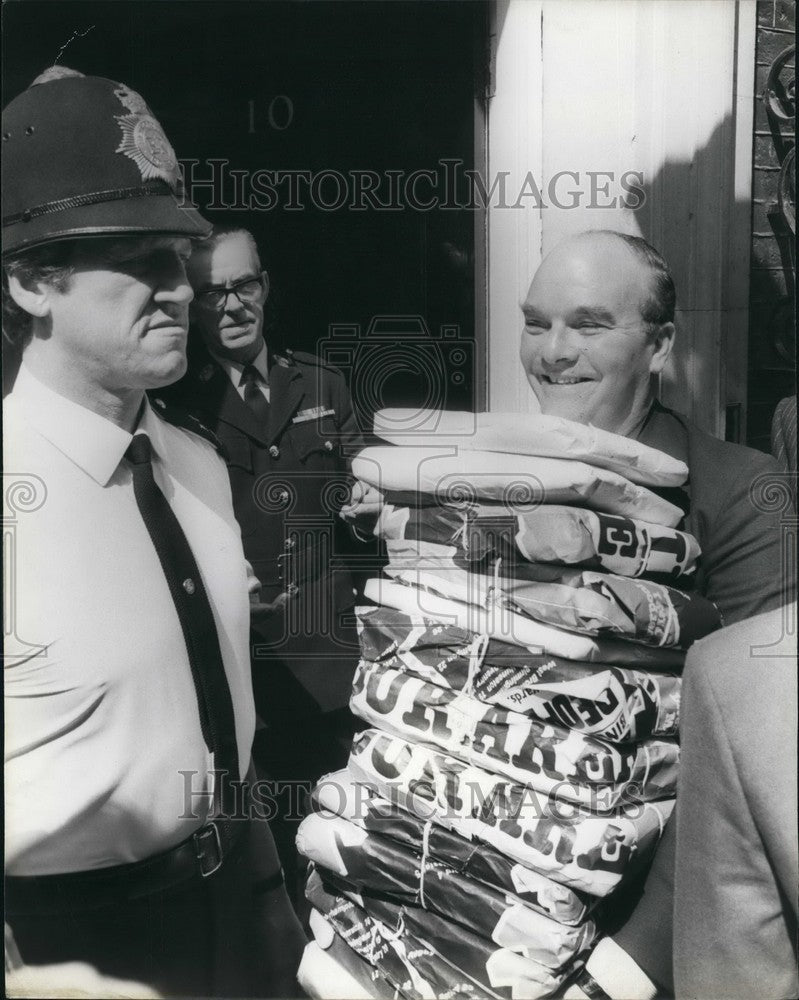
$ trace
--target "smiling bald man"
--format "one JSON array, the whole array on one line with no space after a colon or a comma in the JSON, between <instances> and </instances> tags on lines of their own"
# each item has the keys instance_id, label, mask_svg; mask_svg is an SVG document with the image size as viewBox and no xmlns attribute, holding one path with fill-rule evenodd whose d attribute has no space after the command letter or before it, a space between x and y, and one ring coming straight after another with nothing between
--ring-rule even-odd
<instances>
[{"instance_id":1,"label":"smiling bald man","mask_svg":"<svg viewBox=\"0 0 799 1000\"><path fill-rule=\"evenodd\" d=\"M783 554L783 534L779 513L758 502L757 484L772 476L777 483L780 469L770 456L714 438L656 400L656 377L663 371L675 341L675 286L665 259L644 239L610 231L587 231L560 244L541 262L522 307L524 322L520 351L521 362L543 413L557 415L636 439L687 463L690 477L677 500L686 512L682 527L697 538L703 551L693 586L717 604L727 625L782 606L795 594L794 570ZM623 897L616 897L615 934L599 943L587 964L582 983L574 984L566 996L628 998L672 995L672 926L675 822L667 827L649 874Z\"/></svg>"},{"instance_id":2,"label":"smiling bald man","mask_svg":"<svg viewBox=\"0 0 799 1000\"><path fill-rule=\"evenodd\" d=\"M525 322L521 345L521 362L544 413L558 415L627 436L638 436L654 399L650 376L662 373L674 342L675 289L664 261L642 240L608 232L588 232L557 247L545 259L535 275L522 309Z\"/></svg>"}]
</instances>

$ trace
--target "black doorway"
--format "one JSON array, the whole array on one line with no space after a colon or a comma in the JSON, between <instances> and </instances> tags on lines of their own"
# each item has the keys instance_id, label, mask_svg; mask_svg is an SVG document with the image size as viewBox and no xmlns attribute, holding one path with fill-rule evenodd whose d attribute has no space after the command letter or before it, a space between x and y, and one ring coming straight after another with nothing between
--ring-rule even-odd
<instances>
[{"instance_id":1,"label":"black doorway","mask_svg":"<svg viewBox=\"0 0 799 1000\"><path fill-rule=\"evenodd\" d=\"M476 273L484 261L479 213L459 206L452 187L465 170L480 169L481 60L485 47L485 6L477 2L194 2L43 2L28 0L4 5L4 104L55 60L83 72L121 80L143 93L183 160L192 194L211 221L248 226L257 236L273 285L268 334L274 345L322 353L346 369L363 416L379 405L410 404L479 409L484 397L484 331L475 324ZM290 175L263 194L275 170Z\"/></svg>"}]
</instances>

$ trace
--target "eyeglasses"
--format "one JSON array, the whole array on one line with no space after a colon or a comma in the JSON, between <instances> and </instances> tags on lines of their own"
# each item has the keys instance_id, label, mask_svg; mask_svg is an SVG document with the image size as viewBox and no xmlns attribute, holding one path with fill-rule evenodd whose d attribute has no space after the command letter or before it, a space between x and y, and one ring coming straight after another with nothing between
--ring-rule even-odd
<instances>
[{"instance_id":1,"label":"eyeglasses","mask_svg":"<svg viewBox=\"0 0 799 1000\"><path fill-rule=\"evenodd\" d=\"M235 294L241 303L246 305L257 301L263 291L264 285L264 271L257 276L244 278L230 285L210 287L197 294L197 298L199 302L217 310L222 309L231 293Z\"/></svg>"}]
</instances>

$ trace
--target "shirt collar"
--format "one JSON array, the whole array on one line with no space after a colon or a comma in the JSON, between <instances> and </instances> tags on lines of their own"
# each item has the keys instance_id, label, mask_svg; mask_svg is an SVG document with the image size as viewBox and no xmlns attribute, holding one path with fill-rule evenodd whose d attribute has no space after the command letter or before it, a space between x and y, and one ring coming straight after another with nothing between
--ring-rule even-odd
<instances>
[{"instance_id":1,"label":"shirt collar","mask_svg":"<svg viewBox=\"0 0 799 1000\"><path fill-rule=\"evenodd\" d=\"M48 441L77 465L101 486L106 486L116 471L132 438L131 434L101 415L61 395L36 378L24 362L20 367L12 393L22 406L27 421ZM145 395L136 431L146 431L150 438L155 456L163 457L165 448L162 422L154 412Z\"/></svg>"},{"instance_id":2,"label":"shirt collar","mask_svg":"<svg viewBox=\"0 0 799 1000\"><path fill-rule=\"evenodd\" d=\"M166 456L166 442L163 430L165 422L151 406L147 397L145 396L140 413L139 420L134 433L145 432L149 437L151 442L153 455L155 460L164 460ZM131 435L127 441L130 443Z\"/></svg>"},{"instance_id":3,"label":"shirt collar","mask_svg":"<svg viewBox=\"0 0 799 1000\"><path fill-rule=\"evenodd\" d=\"M227 374L236 389L241 385L241 380L245 365L222 356L215 354L213 356ZM261 376L265 385L268 385L268 354L266 344L264 343L255 359L249 364L257 370Z\"/></svg>"}]
</instances>

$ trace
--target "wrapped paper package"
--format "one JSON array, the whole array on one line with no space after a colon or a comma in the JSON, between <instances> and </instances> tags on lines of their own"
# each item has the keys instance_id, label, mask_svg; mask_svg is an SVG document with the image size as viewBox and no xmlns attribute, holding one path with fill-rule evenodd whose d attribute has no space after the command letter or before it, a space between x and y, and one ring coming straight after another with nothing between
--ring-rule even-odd
<instances>
[{"instance_id":1,"label":"wrapped paper package","mask_svg":"<svg viewBox=\"0 0 799 1000\"><path fill-rule=\"evenodd\" d=\"M462 875L428 855L412 852L388 838L369 832L341 817L310 814L300 825L297 835L297 847L300 854L345 880L348 886L365 897L375 895L395 903L420 907L465 927L479 936L527 957L550 969L559 969L590 945L597 933L593 921L587 920L577 927L560 923L530 908L518 896L501 893L486 884Z\"/></svg>"},{"instance_id":2,"label":"wrapped paper package","mask_svg":"<svg viewBox=\"0 0 799 1000\"><path fill-rule=\"evenodd\" d=\"M340 937L318 910L311 909L309 923L313 938L305 950L297 978L299 983L306 991L322 1000L351 1000L355 997L370 997L376 1000L401 1000L404 996L399 989L388 982L376 967L369 964ZM329 960L324 963L319 960L319 950ZM316 950L310 955L310 949Z\"/></svg>"},{"instance_id":3,"label":"wrapped paper package","mask_svg":"<svg viewBox=\"0 0 799 1000\"><path fill-rule=\"evenodd\" d=\"M510 463L505 453L460 450L453 454L453 448L379 446L366 448L355 457L352 464L353 475L386 493L421 494L446 502L488 500L513 505L572 504L676 528L684 515L681 507L611 471L569 459L517 456ZM412 506L424 506L423 501Z\"/></svg>"},{"instance_id":4,"label":"wrapped paper package","mask_svg":"<svg viewBox=\"0 0 799 1000\"><path fill-rule=\"evenodd\" d=\"M597 641L589 637L571 634L557 628L534 621L497 602L485 607L469 602L474 595L471 587L458 587L451 581L409 570L407 575L400 574L392 580L382 579L368 580L364 591L366 598L379 604L409 611L418 610L431 617L438 617L444 621L455 621L462 627L526 647L534 647L568 658L589 660L601 656L601 649Z\"/></svg>"},{"instance_id":5,"label":"wrapped paper package","mask_svg":"<svg viewBox=\"0 0 799 1000\"><path fill-rule=\"evenodd\" d=\"M338 936L369 965L379 970L381 976L391 987L399 990L403 996L416 1000L436 1000L438 993L436 987L419 973L407 956L408 944L401 937L371 918L363 909L347 898L330 893L323 886L319 873L312 871L306 884L305 896L317 912L321 914ZM442 964L438 976L438 983L455 980L455 972ZM315 936L323 934L318 926L314 928ZM475 995L474 987L465 996Z\"/></svg>"},{"instance_id":6,"label":"wrapped paper package","mask_svg":"<svg viewBox=\"0 0 799 1000\"><path fill-rule=\"evenodd\" d=\"M316 871L309 880L305 896L357 952L361 947L372 955L375 965L382 970L384 959L371 945L375 937L380 940L379 951L393 949L392 964L399 955L421 981L433 989L432 996L489 997L529 1000L550 996L556 991L571 970L556 973L520 954L505 949L429 912L362 896L346 889L342 881L326 872ZM400 987L405 995L411 995L408 984L409 976ZM416 994L421 997L429 995L421 991ZM388 977L396 984L395 974Z\"/></svg>"},{"instance_id":7,"label":"wrapped paper package","mask_svg":"<svg viewBox=\"0 0 799 1000\"><path fill-rule=\"evenodd\" d=\"M376 728L409 741L430 744L455 757L573 803L582 804L598 812L609 812L620 804L661 799L675 795L680 749L675 740L654 738L637 744L612 744L575 731L543 723L507 709L484 704L463 691L455 693L407 674L361 660L355 674L350 705L353 712Z\"/></svg>"},{"instance_id":8,"label":"wrapped paper package","mask_svg":"<svg viewBox=\"0 0 799 1000\"><path fill-rule=\"evenodd\" d=\"M315 1000L400 1000L400 992L387 986L375 968L375 980L371 981L365 973L369 966L330 929L330 933L336 943L324 950L315 939L305 946L297 975L297 981L307 996ZM343 949L349 952L349 965L344 964L345 956ZM324 918L318 915L318 920L324 922ZM359 961L360 967L353 965Z\"/></svg>"},{"instance_id":9,"label":"wrapped paper package","mask_svg":"<svg viewBox=\"0 0 799 1000\"><path fill-rule=\"evenodd\" d=\"M426 543L388 542L389 561L385 571L392 578L431 590L438 587L442 594L481 607L493 603L538 622L586 635L613 638L622 638L652 646L686 648L722 626L721 614L713 603L698 593L688 593L655 582L587 571L577 574L568 584L511 579L506 576L500 559L493 577L459 567L441 551L444 547Z\"/></svg>"},{"instance_id":10,"label":"wrapped paper package","mask_svg":"<svg viewBox=\"0 0 799 1000\"><path fill-rule=\"evenodd\" d=\"M665 581L678 580L694 572L700 553L698 542L690 535L672 528L587 509L553 504L514 508L499 504L445 504L420 507L397 506L386 503L371 532L387 541L425 542L453 547L453 558L465 566L481 565L502 557L511 577L556 581L569 576L569 567L602 570L624 577L654 576Z\"/></svg>"},{"instance_id":11,"label":"wrapped paper package","mask_svg":"<svg viewBox=\"0 0 799 1000\"><path fill-rule=\"evenodd\" d=\"M679 716L680 678L672 674L645 672L629 668L594 664L540 654L419 616L414 618L388 607L356 607L361 650L364 659L407 673L457 693L470 686L474 696L482 702L503 707L553 725L559 725L615 742L638 741L657 735L676 735Z\"/></svg>"},{"instance_id":12,"label":"wrapped paper package","mask_svg":"<svg viewBox=\"0 0 799 1000\"><path fill-rule=\"evenodd\" d=\"M583 565L591 569L604 570L625 577L639 577L645 574L677 578L693 572L700 554L699 544L693 536L667 527L580 508L552 505L518 513L515 541L518 551L530 562L558 562Z\"/></svg>"},{"instance_id":13,"label":"wrapped paper package","mask_svg":"<svg viewBox=\"0 0 799 1000\"><path fill-rule=\"evenodd\" d=\"M312 802L315 809L342 816L363 829L395 842L417 855L423 854L474 881L481 882L504 894L512 894L533 909L563 924L575 926L584 922L590 908L596 901L529 868L501 853L488 844L468 840L453 831L425 820L382 797L366 785L358 784L346 768L323 777L312 792Z\"/></svg>"},{"instance_id":14,"label":"wrapped paper package","mask_svg":"<svg viewBox=\"0 0 799 1000\"><path fill-rule=\"evenodd\" d=\"M434 438L437 445L461 449L577 460L614 471L634 482L653 486L676 487L685 483L689 472L685 463L632 439L553 415L493 412L487 413L391 408L376 411L374 418L374 435L394 444L413 447Z\"/></svg>"},{"instance_id":15,"label":"wrapped paper package","mask_svg":"<svg viewBox=\"0 0 799 1000\"><path fill-rule=\"evenodd\" d=\"M650 855L675 804L672 799L629 805L604 815L541 793L426 746L414 744L372 729L355 736L348 767L355 780L372 787L382 796L423 818L448 828L469 839L473 838L488 842L504 854L563 883L597 896L606 895L635 870L638 861Z\"/></svg>"},{"instance_id":16,"label":"wrapped paper package","mask_svg":"<svg viewBox=\"0 0 799 1000\"><path fill-rule=\"evenodd\" d=\"M655 647L623 640L598 638L575 634L553 626L537 622L513 611L499 601L491 601L485 608L468 602L474 598L474 589L434 575L411 571L406 576L401 573L394 580L375 578L367 581L364 591L365 597L376 604L402 611L413 617L422 617L448 624L537 652L575 660L620 665L629 665L644 669L669 670L680 669L684 663L685 651L664 647Z\"/></svg>"}]
</instances>

